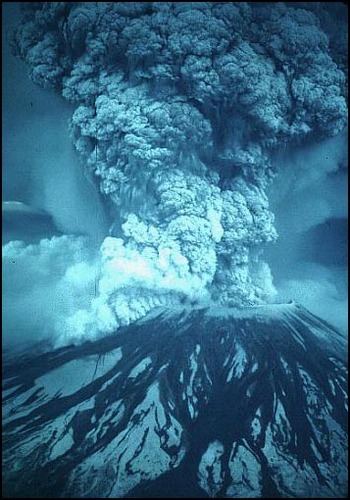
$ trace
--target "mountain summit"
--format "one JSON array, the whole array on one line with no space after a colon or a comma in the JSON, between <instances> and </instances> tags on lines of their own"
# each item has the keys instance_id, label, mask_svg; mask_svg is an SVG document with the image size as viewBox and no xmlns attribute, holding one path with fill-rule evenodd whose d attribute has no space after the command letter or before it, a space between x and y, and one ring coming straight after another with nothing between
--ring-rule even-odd
<instances>
[{"instance_id":1,"label":"mountain summit","mask_svg":"<svg viewBox=\"0 0 350 500\"><path fill-rule=\"evenodd\" d=\"M347 389L346 342L338 332L300 306L288 304L231 309L223 307L160 309L138 322L120 329L110 337L76 346L71 346L40 354L27 354L5 362L3 378L3 446L4 496L13 497L165 497L220 498L299 497L347 497L347 453Z\"/></svg>"}]
</instances>

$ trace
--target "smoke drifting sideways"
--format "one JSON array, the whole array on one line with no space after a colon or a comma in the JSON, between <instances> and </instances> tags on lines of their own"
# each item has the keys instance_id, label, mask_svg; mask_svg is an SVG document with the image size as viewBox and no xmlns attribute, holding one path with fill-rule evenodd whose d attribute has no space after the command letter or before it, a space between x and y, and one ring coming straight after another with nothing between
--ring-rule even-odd
<instances>
[{"instance_id":1,"label":"smoke drifting sideways","mask_svg":"<svg viewBox=\"0 0 350 500\"><path fill-rule=\"evenodd\" d=\"M271 267L275 285L278 291L277 301L285 301L292 298L345 333L347 332L348 315L347 270L347 219L348 215L347 134L341 133L318 144L308 144L300 148L288 151L287 155L279 153L275 160L280 166L280 172L268 192L271 208L276 215L276 226L279 236L277 244L267 249L265 256Z\"/></svg>"},{"instance_id":2,"label":"smoke drifting sideways","mask_svg":"<svg viewBox=\"0 0 350 500\"><path fill-rule=\"evenodd\" d=\"M277 296L269 266L264 259L264 250L278 238L268 197L275 178L294 175L306 180L314 172L305 161L296 171L293 165L283 168L292 151L296 154L308 148L316 153L328 141L337 141L347 126L345 44L338 42L331 32L336 24L341 40L347 33L340 4L303 3L302 9L293 4L192 2L36 2L22 5L23 19L12 39L15 54L28 64L30 79L45 89L53 89L74 106L70 129L72 139L87 175L97 184L112 221L110 232L93 258L78 236L55 238L30 247L12 243L5 247L5 259L17 259L38 268L32 255L41 255L47 267L55 264L56 247L67 260L58 271L60 291L69 283L70 296L76 296L55 323L53 337L56 344L76 342L110 333L120 326L143 316L154 307L189 300L242 306L272 302Z\"/></svg>"}]
</instances>

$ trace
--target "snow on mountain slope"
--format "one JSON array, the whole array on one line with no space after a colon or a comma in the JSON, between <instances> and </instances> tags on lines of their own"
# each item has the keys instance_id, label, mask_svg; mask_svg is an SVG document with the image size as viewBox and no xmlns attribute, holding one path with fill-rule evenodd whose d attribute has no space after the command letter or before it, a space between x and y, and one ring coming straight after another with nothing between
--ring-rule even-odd
<instances>
[{"instance_id":1,"label":"snow on mountain slope","mask_svg":"<svg viewBox=\"0 0 350 500\"><path fill-rule=\"evenodd\" d=\"M334 329L299 306L288 304L239 309L195 308L161 309L135 324L122 328L109 338L42 354L24 356L5 363L3 377L3 455L4 495L12 497L27 495L34 497L225 497L345 497L347 470L347 374L345 341Z\"/></svg>"}]
</instances>

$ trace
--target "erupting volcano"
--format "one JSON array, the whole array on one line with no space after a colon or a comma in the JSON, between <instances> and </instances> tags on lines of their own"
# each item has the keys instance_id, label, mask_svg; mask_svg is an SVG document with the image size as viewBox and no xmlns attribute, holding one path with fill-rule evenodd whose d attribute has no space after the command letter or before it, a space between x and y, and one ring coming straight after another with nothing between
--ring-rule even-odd
<instances>
[{"instance_id":1,"label":"erupting volcano","mask_svg":"<svg viewBox=\"0 0 350 500\"><path fill-rule=\"evenodd\" d=\"M347 34L346 7L335 2L21 2L22 16L9 38L13 53L28 68L30 80L39 86L50 127L17 127L21 162L14 147L5 153L9 180L4 191L3 274L4 319L3 456L4 493L9 497L246 497L346 497L346 405L345 278L346 260L338 234L346 218L347 142ZM29 134L42 129L41 146L34 150ZM7 113L12 117L16 104L10 94Z\"/></svg>"}]
</instances>

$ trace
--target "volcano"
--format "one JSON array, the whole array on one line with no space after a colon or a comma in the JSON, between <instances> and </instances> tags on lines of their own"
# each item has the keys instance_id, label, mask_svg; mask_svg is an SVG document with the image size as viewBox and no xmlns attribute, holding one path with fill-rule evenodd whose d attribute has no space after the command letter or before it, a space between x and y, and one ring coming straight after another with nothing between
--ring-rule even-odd
<instances>
[{"instance_id":1,"label":"volcano","mask_svg":"<svg viewBox=\"0 0 350 500\"><path fill-rule=\"evenodd\" d=\"M95 497L204 498L347 497L347 386L346 341L336 330L298 305L292 303L238 309L211 307L187 307L154 310L151 314L131 325L121 328L111 336L81 345L64 347L47 352L25 353L15 359L6 357L3 370L3 496L8 497Z\"/></svg>"}]
</instances>

